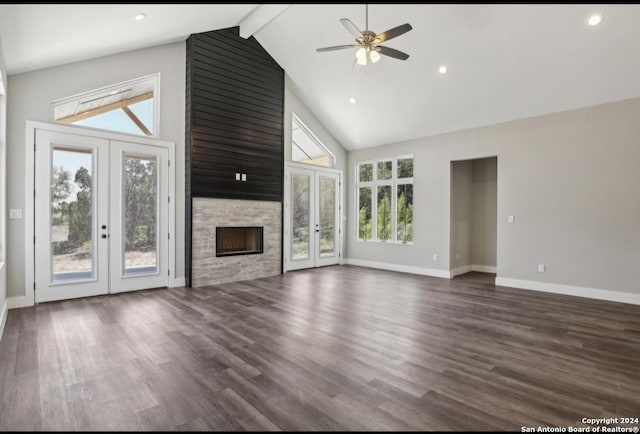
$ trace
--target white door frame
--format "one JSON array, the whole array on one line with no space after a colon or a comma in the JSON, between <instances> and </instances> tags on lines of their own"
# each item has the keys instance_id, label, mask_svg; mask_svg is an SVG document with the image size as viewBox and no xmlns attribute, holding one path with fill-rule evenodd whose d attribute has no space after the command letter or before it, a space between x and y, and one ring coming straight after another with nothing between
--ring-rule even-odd
<instances>
[{"instance_id":1,"label":"white door frame","mask_svg":"<svg viewBox=\"0 0 640 434\"><path fill-rule=\"evenodd\" d=\"M344 218L345 202L343 172L342 170L302 163L290 162L285 162L285 178L284 183L283 206L284 217L283 220L283 272L292 271L287 269L287 263L290 259L291 254L290 239L291 234L289 232L291 224L290 207L291 207L290 198L290 191L291 185L288 177L289 173L289 169L304 169L313 171L315 176L316 170L322 171L338 175L339 184L338 189L339 198L338 205L338 223L336 240L339 244L338 248L339 264L344 264L343 248L344 244Z\"/></svg>"},{"instance_id":2,"label":"white door frame","mask_svg":"<svg viewBox=\"0 0 640 434\"><path fill-rule=\"evenodd\" d=\"M168 279L170 286L180 286L175 284L178 280L176 276L176 242L175 229L176 222L175 195L175 143L142 136L99 130L94 128L56 123L50 123L26 120L25 149L29 150L25 156L25 189L24 214L25 236L24 240L25 250L25 295L21 297L15 297L14 306L19 307L33 306L35 302L35 247L34 243L35 205L34 195L35 191L35 140L36 130L43 130L66 133L126 142L165 147L169 149L169 158L171 162L169 173L169 193L171 199L169 203L169 256L170 274Z\"/></svg>"}]
</instances>

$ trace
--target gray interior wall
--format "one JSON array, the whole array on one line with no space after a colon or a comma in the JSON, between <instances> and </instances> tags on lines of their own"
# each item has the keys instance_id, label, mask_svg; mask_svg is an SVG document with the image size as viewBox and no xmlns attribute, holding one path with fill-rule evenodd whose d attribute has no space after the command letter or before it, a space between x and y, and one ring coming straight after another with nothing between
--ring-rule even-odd
<instances>
[{"instance_id":1,"label":"gray interior wall","mask_svg":"<svg viewBox=\"0 0 640 434\"><path fill-rule=\"evenodd\" d=\"M175 193L176 213L176 263L177 277L184 277L184 194L185 86L185 42L180 42L45 69L7 77L11 93L8 97L8 145L7 152L8 174L8 190L7 194L8 208L25 209L25 124L27 120L53 122L51 104L53 100L139 77L160 72L160 139L176 143L176 189ZM8 220L8 250L12 253L7 267L8 296L24 296L25 220Z\"/></svg>"},{"instance_id":2,"label":"gray interior wall","mask_svg":"<svg viewBox=\"0 0 640 434\"><path fill-rule=\"evenodd\" d=\"M451 234L450 265L451 269L472 265L471 251L472 239L472 174L473 164L471 160L455 161L451 163L451 196L450 207L451 217L450 230Z\"/></svg>"},{"instance_id":3,"label":"gray interior wall","mask_svg":"<svg viewBox=\"0 0 640 434\"><path fill-rule=\"evenodd\" d=\"M292 161L292 143L291 139L292 133L292 113L295 113L302 121L318 138L335 157L335 169L345 170L347 166L347 154L345 150L342 146L298 97L296 93L296 89L289 76L285 74L284 130L285 161Z\"/></svg>"},{"instance_id":4,"label":"gray interior wall","mask_svg":"<svg viewBox=\"0 0 640 434\"><path fill-rule=\"evenodd\" d=\"M619 102L392 144L349 153L349 178L347 256L351 258L443 270L449 270L450 161L497 156L499 160L497 178L497 262L499 277L629 292L640 293L636 272L640 259L640 234L637 217L640 213L640 147L637 142L640 135L640 98ZM409 246L356 241L353 167L358 161L410 153L415 155L414 188L414 244ZM537 273L538 264L546 264L546 273ZM508 214L516 216L514 225L507 222ZM438 254L441 260L433 263L432 254Z\"/></svg>"},{"instance_id":5,"label":"gray interior wall","mask_svg":"<svg viewBox=\"0 0 640 434\"><path fill-rule=\"evenodd\" d=\"M472 165L471 200L471 264L496 267L497 229L497 158L492 158L471 160Z\"/></svg>"}]
</instances>

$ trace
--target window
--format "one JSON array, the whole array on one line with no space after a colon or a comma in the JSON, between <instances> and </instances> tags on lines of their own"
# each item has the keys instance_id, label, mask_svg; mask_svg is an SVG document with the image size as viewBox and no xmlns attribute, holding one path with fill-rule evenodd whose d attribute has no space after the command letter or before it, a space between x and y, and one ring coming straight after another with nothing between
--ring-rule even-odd
<instances>
[{"instance_id":1,"label":"window","mask_svg":"<svg viewBox=\"0 0 640 434\"><path fill-rule=\"evenodd\" d=\"M292 114L292 161L309 164L327 167L333 167L335 158L320 141L293 112Z\"/></svg>"},{"instance_id":2,"label":"window","mask_svg":"<svg viewBox=\"0 0 640 434\"><path fill-rule=\"evenodd\" d=\"M358 214L357 219L358 225L357 232L359 240L375 240L385 242L413 243L413 156L403 156L397 158L358 163L356 167L357 179L357 192Z\"/></svg>"},{"instance_id":3,"label":"window","mask_svg":"<svg viewBox=\"0 0 640 434\"><path fill-rule=\"evenodd\" d=\"M54 120L67 123L126 133L157 137L157 127L159 111L156 103L159 83L159 74L149 76L124 82L65 98L53 101Z\"/></svg>"}]
</instances>

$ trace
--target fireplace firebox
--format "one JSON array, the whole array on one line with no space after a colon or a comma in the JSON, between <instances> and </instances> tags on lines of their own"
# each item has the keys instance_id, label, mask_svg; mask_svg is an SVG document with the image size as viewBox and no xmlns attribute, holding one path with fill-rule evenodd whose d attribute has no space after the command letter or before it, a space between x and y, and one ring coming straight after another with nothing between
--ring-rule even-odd
<instances>
[{"instance_id":1,"label":"fireplace firebox","mask_svg":"<svg viewBox=\"0 0 640 434\"><path fill-rule=\"evenodd\" d=\"M238 255L259 254L263 253L263 227L216 227L216 257Z\"/></svg>"}]
</instances>

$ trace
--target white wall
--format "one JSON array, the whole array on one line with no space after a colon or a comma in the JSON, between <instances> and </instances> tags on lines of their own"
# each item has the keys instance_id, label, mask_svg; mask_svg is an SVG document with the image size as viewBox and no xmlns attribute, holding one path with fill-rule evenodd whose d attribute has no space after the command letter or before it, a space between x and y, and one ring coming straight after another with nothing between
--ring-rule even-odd
<instances>
[{"instance_id":1,"label":"white wall","mask_svg":"<svg viewBox=\"0 0 640 434\"><path fill-rule=\"evenodd\" d=\"M291 139L292 133L292 113L295 113L302 121L318 138L335 157L335 169L345 170L347 166L347 154L342 146L298 97L295 86L287 75L285 75L284 127L284 135L285 161L292 161L292 143Z\"/></svg>"},{"instance_id":2,"label":"white wall","mask_svg":"<svg viewBox=\"0 0 640 434\"><path fill-rule=\"evenodd\" d=\"M497 158L492 158L472 160L471 207L471 218L472 222L471 235L471 265L492 267L496 267L497 217Z\"/></svg>"},{"instance_id":3,"label":"white wall","mask_svg":"<svg viewBox=\"0 0 640 434\"><path fill-rule=\"evenodd\" d=\"M25 149L25 120L52 122L51 101L104 86L154 73L160 72L160 140L176 142L176 250L176 268L178 277L184 277L184 195L185 85L186 55L184 42L171 44L99 58L21 74L8 77L8 87L12 88L8 99L8 146L7 150L8 174L8 191L7 198L9 208L25 208L25 184L24 180L25 152L31 152ZM8 249L10 256L7 265L8 293L9 297L24 295L24 220L8 220Z\"/></svg>"},{"instance_id":4,"label":"white wall","mask_svg":"<svg viewBox=\"0 0 640 434\"><path fill-rule=\"evenodd\" d=\"M449 270L450 161L496 156L499 160L497 178L497 264L499 277L587 288L603 289L640 296L640 286L636 274L640 261L640 233L638 222L640 211L640 98L620 102L392 144L349 153L349 178L347 254L349 258L441 270ZM359 161L409 153L415 155L414 184L415 241L413 245L375 244L356 240L353 166ZM546 273L537 273L538 264L546 264ZM507 215L515 215L515 224L507 224ZM432 260L433 253L442 259L435 264Z\"/></svg>"}]
</instances>

